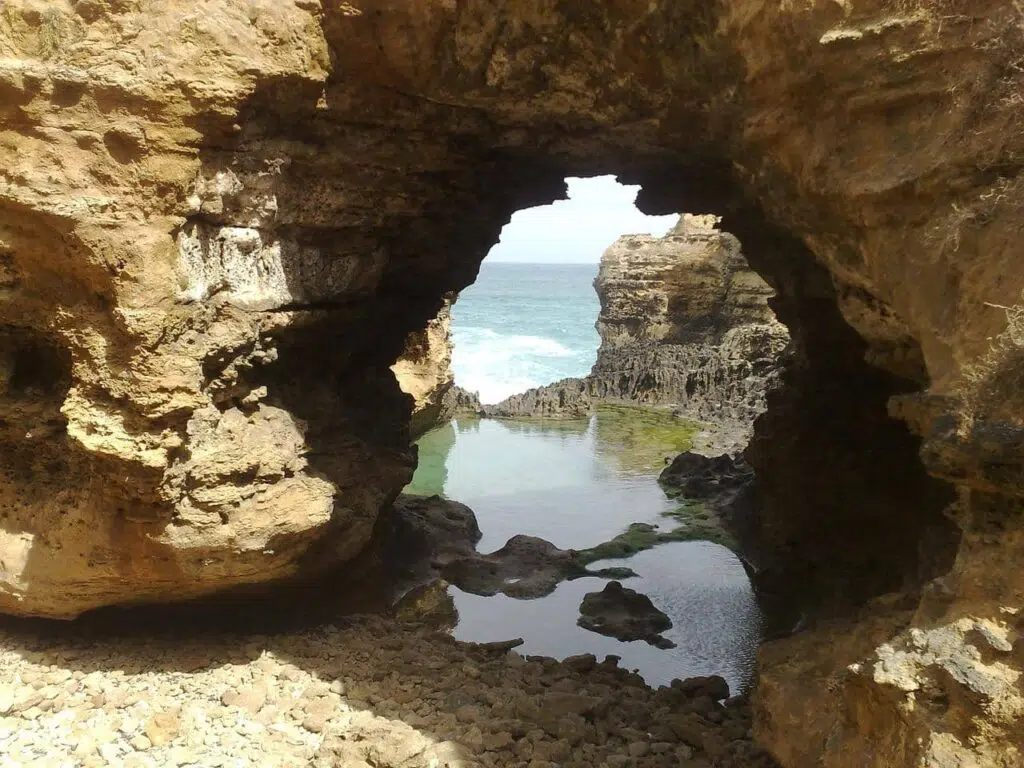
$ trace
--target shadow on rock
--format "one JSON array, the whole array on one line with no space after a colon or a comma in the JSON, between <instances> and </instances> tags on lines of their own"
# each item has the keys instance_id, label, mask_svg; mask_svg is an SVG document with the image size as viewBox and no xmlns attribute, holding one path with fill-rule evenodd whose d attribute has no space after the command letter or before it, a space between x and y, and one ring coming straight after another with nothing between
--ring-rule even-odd
<instances>
[{"instance_id":1,"label":"shadow on rock","mask_svg":"<svg viewBox=\"0 0 1024 768\"><path fill-rule=\"evenodd\" d=\"M388 556L415 555L409 572L426 574L466 561L487 573L478 578L508 582L510 570L476 565L494 556L471 556L480 531L464 506L429 500L402 500L408 513L382 524L394 527L388 545L366 555L364 572L283 586L275 591L246 591L190 604L111 608L72 622L0 618L0 753L17 765L65 764L151 768L167 765L313 766L317 768L610 768L614 767L769 768L776 764L750 741L751 710L745 699L723 703L677 685L653 691L638 675L618 668L616 657L579 656L563 661L512 653L519 640L482 644L461 643L438 629L458 621L444 580L430 579L417 591L420 607L399 606L380 615L344 616L345 605L379 604L399 580L380 582ZM566 570L566 555L529 542L523 549L513 542L507 553L536 568L547 560ZM422 620L423 613L441 619L433 626ZM426 553L428 566L414 564Z\"/></svg>"},{"instance_id":2,"label":"shadow on rock","mask_svg":"<svg viewBox=\"0 0 1024 768\"><path fill-rule=\"evenodd\" d=\"M182 624L156 633L139 628L132 634L97 631L95 625L16 622L0 632L0 747L8 758L33 766L69 760L84 766L253 765L365 768L496 768L727 767L774 766L773 761L749 742L750 710L744 698L720 703L728 691L716 690L713 697L682 682L653 691L636 675L618 668L614 656L600 663L591 655L561 661L508 653L508 643L473 645L392 617L353 617L311 629L279 633L207 632Z\"/></svg>"}]
</instances>

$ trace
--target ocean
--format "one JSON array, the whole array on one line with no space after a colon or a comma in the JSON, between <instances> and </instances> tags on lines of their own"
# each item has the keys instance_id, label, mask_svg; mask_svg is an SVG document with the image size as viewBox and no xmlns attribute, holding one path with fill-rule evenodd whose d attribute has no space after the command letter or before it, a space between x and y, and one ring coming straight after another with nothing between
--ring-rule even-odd
<instances>
[{"instance_id":1,"label":"ocean","mask_svg":"<svg viewBox=\"0 0 1024 768\"><path fill-rule=\"evenodd\" d=\"M598 264L546 264L490 263L485 261L474 284L462 292L452 311L453 367L456 383L467 390L479 392L482 402L490 405L512 395L568 377L581 377L590 373L600 341L595 327L600 305L592 283L597 274Z\"/></svg>"}]
</instances>

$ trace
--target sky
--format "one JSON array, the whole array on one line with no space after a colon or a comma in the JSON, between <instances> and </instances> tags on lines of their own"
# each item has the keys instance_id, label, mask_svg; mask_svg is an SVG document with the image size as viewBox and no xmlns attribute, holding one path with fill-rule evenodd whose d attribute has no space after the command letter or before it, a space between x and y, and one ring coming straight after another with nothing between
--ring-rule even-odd
<instances>
[{"instance_id":1,"label":"sky","mask_svg":"<svg viewBox=\"0 0 1024 768\"><path fill-rule=\"evenodd\" d=\"M634 202L640 187L619 184L613 175L600 177L567 179L569 199L557 201L550 205L526 209L516 212L501 232L500 239L487 256L487 262L549 263L597 263L605 249L621 235L647 233L662 236L676 223L677 216L646 216L635 207Z\"/></svg>"}]
</instances>

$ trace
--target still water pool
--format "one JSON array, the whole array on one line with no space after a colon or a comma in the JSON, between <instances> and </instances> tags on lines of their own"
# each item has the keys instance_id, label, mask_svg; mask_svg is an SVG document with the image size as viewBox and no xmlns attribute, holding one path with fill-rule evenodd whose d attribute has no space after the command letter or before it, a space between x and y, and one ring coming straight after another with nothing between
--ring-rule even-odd
<instances>
[{"instance_id":1,"label":"still water pool","mask_svg":"<svg viewBox=\"0 0 1024 768\"><path fill-rule=\"evenodd\" d=\"M418 441L419 467L406 493L437 494L465 503L475 511L483 536L478 549L485 553L499 548L515 533L542 537L562 548L584 549L612 538L634 522L652 522L670 530L674 524L663 516L679 507L655 482L665 460L688 447L693 426L648 409L603 408L587 421L528 423L463 418L430 432ZM453 631L459 639L487 642L521 636L526 641L520 652L560 657L587 652L622 656L622 666L639 671L651 685L667 684L672 678L720 673L736 692L750 681L761 619L746 572L731 550L708 541L667 543L624 560L602 561L592 566L627 565L640 575L622 583L647 595L674 623L664 634L678 645L663 651L642 641L623 642L577 627L578 607L585 593L602 589L606 582L592 577L563 583L549 596L532 600L519 600L500 595L485 598L448 587L459 619Z\"/></svg>"}]
</instances>

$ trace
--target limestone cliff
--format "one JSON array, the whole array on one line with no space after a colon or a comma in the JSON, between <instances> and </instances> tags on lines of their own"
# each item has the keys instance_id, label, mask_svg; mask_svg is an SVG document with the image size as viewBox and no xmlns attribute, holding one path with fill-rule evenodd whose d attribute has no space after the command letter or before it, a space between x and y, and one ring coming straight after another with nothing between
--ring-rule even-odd
<instances>
[{"instance_id":1,"label":"limestone cliff","mask_svg":"<svg viewBox=\"0 0 1024 768\"><path fill-rule=\"evenodd\" d=\"M3 363L0 435L0 610L66 617L102 603L185 598L237 584L281 578L351 558L370 539L376 515L410 477L409 404L390 371L410 331L424 328L447 294L465 287L511 212L560 197L565 176L614 173L643 187L639 203L646 212L716 212L775 294L770 305L792 336L792 353L748 451L763 498L757 544L771 563L765 586L798 600L808 631L765 649L757 733L787 766L1018 765L1022 714L1011 684L1021 673L1024 429L1014 332L1004 336L1024 288L1020 231L1024 22L1018 5L1000 0L801 2L625 0L616 4L268 0L6 0L0 19L0 357Z\"/></svg>"},{"instance_id":2,"label":"limestone cliff","mask_svg":"<svg viewBox=\"0 0 1024 768\"><path fill-rule=\"evenodd\" d=\"M671 405L678 414L716 424L742 447L755 417L765 410L765 395L776 381L789 335L767 305L773 291L747 264L736 238L717 229L717 217L684 214L666 236L628 235L621 237L603 253L595 286L601 304L597 325L601 343L593 369L585 379L568 379L515 395L496 405L483 407L484 414L500 418L579 418L585 416L595 402L622 401L650 405Z\"/></svg>"},{"instance_id":3,"label":"limestone cliff","mask_svg":"<svg viewBox=\"0 0 1024 768\"><path fill-rule=\"evenodd\" d=\"M401 389L413 399L410 431L413 439L435 426L448 420L454 412L457 401L448 395L454 384L451 367L452 345L450 337L451 311L451 300L447 300L438 315L429 321L424 329L409 334L402 355L391 368Z\"/></svg>"},{"instance_id":4,"label":"limestone cliff","mask_svg":"<svg viewBox=\"0 0 1024 768\"><path fill-rule=\"evenodd\" d=\"M631 235L620 238L604 252L595 284L601 306L597 326L602 343L588 381L590 392L595 398L675 405L684 413L698 419L749 423L765 409L764 395L777 375L780 355L789 339L785 327L778 323L768 305L772 290L748 265L734 236L718 231L716 217L683 215L665 238Z\"/></svg>"}]
</instances>

